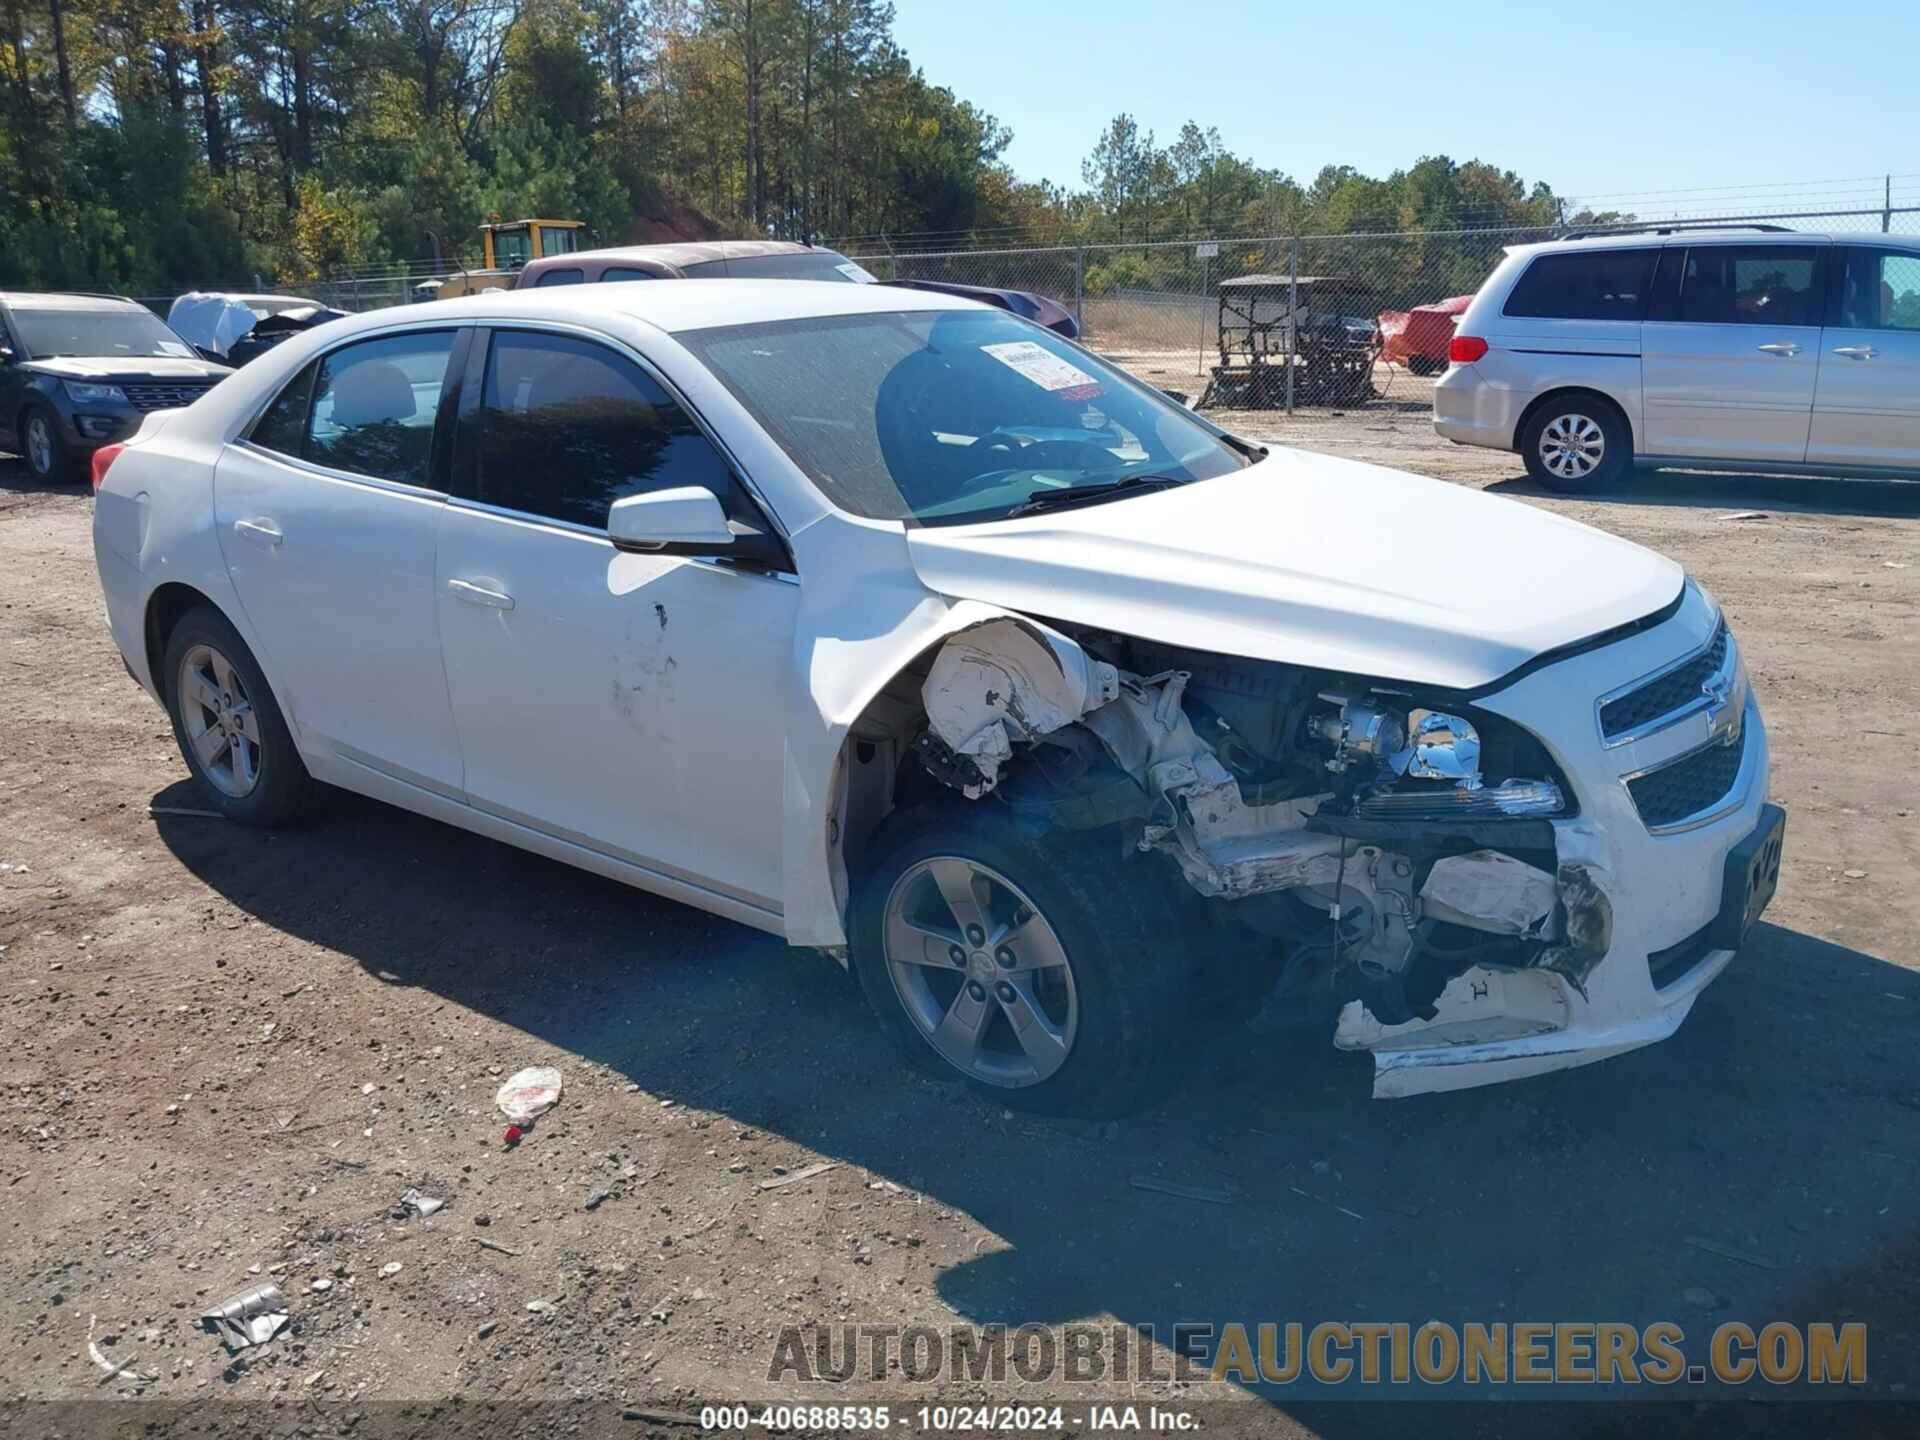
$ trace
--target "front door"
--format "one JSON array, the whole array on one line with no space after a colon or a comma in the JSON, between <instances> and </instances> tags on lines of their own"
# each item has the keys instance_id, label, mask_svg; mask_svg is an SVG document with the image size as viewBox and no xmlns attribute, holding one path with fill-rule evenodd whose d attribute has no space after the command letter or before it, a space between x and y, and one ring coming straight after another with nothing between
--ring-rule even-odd
<instances>
[{"instance_id":1,"label":"front door","mask_svg":"<svg viewBox=\"0 0 1920 1440\"><path fill-rule=\"evenodd\" d=\"M1823 334L1808 461L1920 469L1920 254L1858 246L1847 248L1836 310Z\"/></svg>"},{"instance_id":2,"label":"front door","mask_svg":"<svg viewBox=\"0 0 1920 1440\"><path fill-rule=\"evenodd\" d=\"M436 462L436 420L457 331L444 329L362 340L318 358L287 384L242 441L226 448L215 471L215 511L220 547L277 693L305 738L349 762L445 795L459 795L460 757L442 671L434 602L434 546L445 497Z\"/></svg>"},{"instance_id":3,"label":"front door","mask_svg":"<svg viewBox=\"0 0 1920 1440\"><path fill-rule=\"evenodd\" d=\"M1694 245L1684 252L1678 294L1669 298L1664 285L1659 309L1649 317L1642 331L1644 440L1639 449L1650 455L1800 463L1806 455L1819 356L1824 292L1824 244Z\"/></svg>"},{"instance_id":4,"label":"front door","mask_svg":"<svg viewBox=\"0 0 1920 1440\"><path fill-rule=\"evenodd\" d=\"M503 327L469 369L459 426L457 495L441 517L437 595L446 672L465 761L469 803L505 818L776 913L780 907L785 698L799 591L792 577L711 560L621 554L604 535L611 501L648 490L700 484L737 504L742 500L727 462L664 386L626 354L576 335Z\"/></svg>"}]
</instances>

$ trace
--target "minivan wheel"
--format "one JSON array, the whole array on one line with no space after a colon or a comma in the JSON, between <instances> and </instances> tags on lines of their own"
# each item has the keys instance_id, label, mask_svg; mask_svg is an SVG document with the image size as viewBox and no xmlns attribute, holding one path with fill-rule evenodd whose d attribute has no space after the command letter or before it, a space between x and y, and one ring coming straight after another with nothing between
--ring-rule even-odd
<instances>
[{"instance_id":1,"label":"minivan wheel","mask_svg":"<svg viewBox=\"0 0 1920 1440\"><path fill-rule=\"evenodd\" d=\"M1575 396L1543 405L1528 419L1521 438L1521 449L1530 477L1546 488L1565 494L1591 493L1617 485L1629 471L1632 463L1631 437L1624 419L1615 408L1593 396Z\"/></svg>"},{"instance_id":2,"label":"minivan wheel","mask_svg":"<svg viewBox=\"0 0 1920 1440\"><path fill-rule=\"evenodd\" d=\"M60 483L70 478L75 470L74 463L60 435L58 425L52 414L38 403L26 408L21 421L22 448L29 472L40 483Z\"/></svg>"},{"instance_id":3,"label":"minivan wheel","mask_svg":"<svg viewBox=\"0 0 1920 1440\"><path fill-rule=\"evenodd\" d=\"M855 888L851 963L882 1027L916 1067L939 1078L963 1081L996 1103L1049 1113L1101 1118L1127 1113L1150 1101L1165 1084L1172 1041L1185 1018L1194 969L1168 905L1153 903L1165 878L1144 860L1123 858L1117 846L1091 854L1084 833L1029 835L1003 816L944 805L892 818L876 832L868 851L879 858Z\"/></svg>"},{"instance_id":4,"label":"minivan wheel","mask_svg":"<svg viewBox=\"0 0 1920 1440\"><path fill-rule=\"evenodd\" d=\"M190 770L207 787L212 805L230 820L258 826L277 826L297 816L311 782L275 699L250 650L225 617L209 606L200 606L183 616L168 639L160 673L176 739Z\"/></svg>"}]
</instances>

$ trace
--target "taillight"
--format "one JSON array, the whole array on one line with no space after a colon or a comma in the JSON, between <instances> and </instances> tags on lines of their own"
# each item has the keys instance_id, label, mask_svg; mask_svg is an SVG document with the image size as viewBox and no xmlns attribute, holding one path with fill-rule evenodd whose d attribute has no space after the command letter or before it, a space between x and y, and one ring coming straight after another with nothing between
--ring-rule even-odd
<instances>
[{"instance_id":1,"label":"taillight","mask_svg":"<svg viewBox=\"0 0 1920 1440\"><path fill-rule=\"evenodd\" d=\"M1450 339L1448 354L1450 362L1463 364L1476 362L1487 354L1489 349L1488 343L1482 338L1456 334Z\"/></svg>"},{"instance_id":2,"label":"taillight","mask_svg":"<svg viewBox=\"0 0 1920 1440\"><path fill-rule=\"evenodd\" d=\"M96 493L100 490L109 468L126 447L122 444L116 443L103 446L93 452L91 459L91 480L92 490Z\"/></svg>"}]
</instances>

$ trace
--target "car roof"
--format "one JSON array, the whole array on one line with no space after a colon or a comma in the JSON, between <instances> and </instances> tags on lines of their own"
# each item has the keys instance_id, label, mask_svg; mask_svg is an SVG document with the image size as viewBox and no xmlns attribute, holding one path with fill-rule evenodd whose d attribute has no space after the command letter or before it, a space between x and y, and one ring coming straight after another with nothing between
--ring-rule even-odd
<instances>
[{"instance_id":1,"label":"car roof","mask_svg":"<svg viewBox=\"0 0 1920 1440\"><path fill-rule=\"evenodd\" d=\"M424 301L404 308L407 315L419 315L422 321L461 318L481 322L490 317L593 321L611 314L630 317L670 333L729 325L849 315L958 310L993 310L982 302L946 294L873 285L839 284L801 280L718 279L709 281L639 285L614 282L508 291L494 290L447 300ZM395 311L383 310L368 314L393 318Z\"/></svg>"},{"instance_id":2,"label":"car roof","mask_svg":"<svg viewBox=\"0 0 1920 1440\"><path fill-rule=\"evenodd\" d=\"M1823 244L1868 245L1920 253L1920 237L1861 231L1807 231L1765 225L1691 226L1679 223L1665 226L1655 224L1637 228L1504 247L1508 255L1525 256L1551 251L1621 248L1642 248L1681 245L1726 245Z\"/></svg>"},{"instance_id":3,"label":"car roof","mask_svg":"<svg viewBox=\"0 0 1920 1440\"><path fill-rule=\"evenodd\" d=\"M0 303L16 310L111 311L131 308L145 311L145 307L127 297L82 293L0 292Z\"/></svg>"},{"instance_id":4,"label":"car roof","mask_svg":"<svg viewBox=\"0 0 1920 1440\"><path fill-rule=\"evenodd\" d=\"M607 260L646 260L677 266L707 263L729 259L808 253L834 254L838 253L792 241L727 240L696 242L677 242L618 247L605 247L546 257L535 263L550 269L548 262L565 263L582 259Z\"/></svg>"}]
</instances>

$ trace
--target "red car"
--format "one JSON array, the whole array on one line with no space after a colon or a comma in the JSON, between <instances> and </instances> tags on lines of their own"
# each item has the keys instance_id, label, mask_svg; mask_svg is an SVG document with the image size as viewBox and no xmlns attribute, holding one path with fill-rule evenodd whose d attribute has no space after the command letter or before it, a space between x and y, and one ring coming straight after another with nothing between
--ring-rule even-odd
<instances>
[{"instance_id":1,"label":"red car","mask_svg":"<svg viewBox=\"0 0 1920 1440\"><path fill-rule=\"evenodd\" d=\"M1458 317L1472 301L1473 295L1462 295L1403 311L1383 311L1378 318L1382 341L1382 358L1389 362L1403 364L1412 374L1424 376L1438 373L1446 368L1449 345Z\"/></svg>"}]
</instances>

